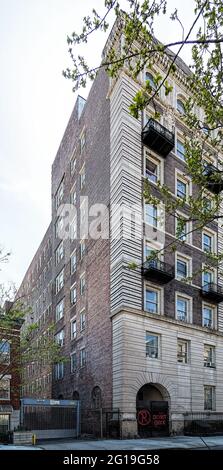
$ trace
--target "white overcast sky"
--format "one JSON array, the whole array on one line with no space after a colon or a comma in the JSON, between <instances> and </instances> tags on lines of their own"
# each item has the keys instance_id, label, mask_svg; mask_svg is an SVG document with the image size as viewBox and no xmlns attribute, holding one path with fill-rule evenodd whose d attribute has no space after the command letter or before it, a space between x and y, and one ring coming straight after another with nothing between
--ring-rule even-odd
<instances>
[{"instance_id":1,"label":"white overcast sky","mask_svg":"<svg viewBox=\"0 0 223 470\"><path fill-rule=\"evenodd\" d=\"M9 262L1 266L0 282L14 282L19 285L43 237L50 220L51 212L51 166L74 104L76 97L72 91L72 84L62 77L62 70L69 65L66 38L67 34L80 29L82 17L90 12L94 5L99 10L103 0L0 0L0 170L0 245L11 252ZM179 25L167 20L176 7L187 32L193 20L192 12L194 0L168 0L168 14L166 19L159 19L156 31L157 37L165 43L181 38L181 31ZM98 62L105 37L102 32L96 43L92 37L88 47L88 53L94 66ZM180 55L184 60L189 61L189 49ZM80 91L81 95L86 96L86 91Z\"/></svg>"}]
</instances>

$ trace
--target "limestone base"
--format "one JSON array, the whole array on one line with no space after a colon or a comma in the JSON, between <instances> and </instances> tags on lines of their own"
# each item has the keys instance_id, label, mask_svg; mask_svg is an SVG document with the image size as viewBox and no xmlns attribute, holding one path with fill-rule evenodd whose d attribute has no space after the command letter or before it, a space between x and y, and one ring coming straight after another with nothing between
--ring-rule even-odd
<instances>
[{"instance_id":1,"label":"limestone base","mask_svg":"<svg viewBox=\"0 0 223 470\"><path fill-rule=\"evenodd\" d=\"M173 412L170 416L170 435L174 436L175 435L184 435L184 414L182 413Z\"/></svg>"},{"instance_id":2,"label":"limestone base","mask_svg":"<svg viewBox=\"0 0 223 470\"><path fill-rule=\"evenodd\" d=\"M121 437L122 439L126 439L137 438L138 436L137 426L137 422L136 419L125 419L121 421Z\"/></svg>"}]
</instances>

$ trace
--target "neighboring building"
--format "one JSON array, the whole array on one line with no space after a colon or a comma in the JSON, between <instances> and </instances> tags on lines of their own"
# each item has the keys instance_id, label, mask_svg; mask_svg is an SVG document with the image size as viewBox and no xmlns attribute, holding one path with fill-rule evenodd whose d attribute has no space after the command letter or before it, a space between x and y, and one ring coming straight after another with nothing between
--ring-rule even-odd
<instances>
[{"instance_id":1,"label":"neighboring building","mask_svg":"<svg viewBox=\"0 0 223 470\"><path fill-rule=\"evenodd\" d=\"M174 89L168 97L162 89L157 100L157 107L161 114L160 124L149 119L154 110L149 106L137 120L129 114L129 106L133 97L145 79L152 80L151 71L146 70L136 82L130 77L127 70L122 71L117 80L111 81L103 70L99 72L93 84L86 103L79 96L52 167L52 224L48 236L52 241L52 314L56 324L56 339L61 345L61 351L70 361L55 366L52 388L52 398L80 398L83 408L119 408L122 414L122 436L132 436L143 433L151 414L156 415L157 433L166 431L166 416L169 415L170 431L174 433L182 432L185 416L200 412L206 420L215 412L223 417L223 310L219 304L223 299L222 292L217 283L223 284L216 268L201 274L200 269L205 262L205 250L217 252L223 237L216 222L211 223L203 230L181 235L185 243L179 244L176 252L166 250L157 262L145 262L150 251L161 250L169 243L175 240L177 219L170 215L166 217L162 203L157 207L143 204L143 179L148 177L154 194L159 197L158 179L169 187L174 197L190 196L197 190L185 173L183 134L189 132L182 121L183 103L189 91L186 87L186 76L190 71L181 60L176 60L177 71L168 78ZM103 209L105 218L98 218L94 226L99 232L105 228L104 239L88 236L83 227L88 211L91 224ZM132 225L123 211L120 227L115 222L120 206L134 208L136 223L132 234ZM156 63L155 67L163 77L168 63L167 57ZM129 262L136 262L139 268L135 270L129 269ZM183 282L192 272L196 274L191 282ZM67 204L76 204L77 217L74 210ZM194 227L188 221L186 231ZM181 211L187 217L187 206ZM25 280L29 278L31 271L29 267ZM144 213L144 224L139 223ZM92 207L95 203L103 206ZM35 254L35 264L39 258Z\"/></svg>"},{"instance_id":2,"label":"neighboring building","mask_svg":"<svg viewBox=\"0 0 223 470\"><path fill-rule=\"evenodd\" d=\"M34 331L34 337L33 341L37 341L36 345L38 350L38 344L44 337L53 321L52 314L52 230L50 224L37 252L34 257L29 267L21 285L17 293L17 298L23 303L25 310L27 307L27 313L24 318L23 332L30 324L36 324L37 328ZM40 354L35 360L24 367L22 385L22 397L51 398L52 380L52 374L51 365L47 364L47 360L43 360L43 354Z\"/></svg>"},{"instance_id":3,"label":"neighboring building","mask_svg":"<svg viewBox=\"0 0 223 470\"><path fill-rule=\"evenodd\" d=\"M0 434L12 430L18 426L20 422L20 374L19 365L20 363L19 352L20 330L23 322L18 320L11 322L4 320L4 314L2 314L0 318ZM8 301L6 304L6 309L11 307Z\"/></svg>"}]
</instances>

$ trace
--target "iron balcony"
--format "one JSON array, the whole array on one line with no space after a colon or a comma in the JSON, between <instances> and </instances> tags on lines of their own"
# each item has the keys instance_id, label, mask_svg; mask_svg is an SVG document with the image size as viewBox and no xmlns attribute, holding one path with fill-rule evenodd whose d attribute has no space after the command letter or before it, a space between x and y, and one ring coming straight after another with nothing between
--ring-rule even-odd
<instances>
[{"instance_id":1,"label":"iron balcony","mask_svg":"<svg viewBox=\"0 0 223 470\"><path fill-rule=\"evenodd\" d=\"M208 178L205 184L206 188L210 191L215 194L219 194L223 189L223 179L222 174L223 172L218 169L214 165L210 164L211 165L206 165L204 171L204 176Z\"/></svg>"},{"instance_id":2,"label":"iron balcony","mask_svg":"<svg viewBox=\"0 0 223 470\"><path fill-rule=\"evenodd\" d=\"M145 279L157 282L161 284L165 284L171 281L175 276L175 272L174 267L166 263L159 260L147 260L142 266L142 274L145 278Z\"/></svg>"},{"instance_id":3,"label":"iron balcony","mask_svg":"<svg viewBox=\"0 0 223 470\"><path fill-rule=\"evenodd\" d=\"M223 287L213 283L208 283L204 285L201 290L201 295L207 299L216 303L219 303L223 301Z\"/></svg>"},{"instance_id":4,"label":"iron balcony","mask_svg":"<svg viewBox=\"0 0 223 470\"><path fill-rule=\"evenodd\" d=\"M174 133L168 130L168 129L152 118L150 118L147 123L143 129L142 134L142 140L145 145L149 147L149 148L163 157L166 157L174 147L175 143Z\"/></svg>"}]
</instances>

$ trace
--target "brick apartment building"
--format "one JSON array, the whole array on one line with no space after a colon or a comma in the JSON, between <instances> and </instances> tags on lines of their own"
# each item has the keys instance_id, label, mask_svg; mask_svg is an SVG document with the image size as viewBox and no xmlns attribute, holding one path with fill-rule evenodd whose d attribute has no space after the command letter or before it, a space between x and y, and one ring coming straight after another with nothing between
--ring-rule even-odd
<instances>
[{"instance_id":1,"label":"brick apartment building","mask_svg":"<svg viewBox=\"0 0 223 470\"><path fill-rule=\"evenodd\" d=\"M38 325L34 333L37 343L46 334L53 321L52 306L52 251L51 224L50 224L42 241L28 269L17 295L27 311L31 306L31 313L25 315L23 329L26 329L29 325L34 324ZM47 361L43 361L43 354L40 354L40 357L26 366L23 372L22 389L22 396L27 397L50 398L52 386L52 371L51 365L47 365Z\"/></svg>"},{"instance_id":2,"label":"brick apartment building","mask_svg":"<svg viewBox=\"0 0 223 470\"><path fill-rule=\"evenodd\" d=\"M150 251L159 250L176 238L176 217L164 214L162 203L157 207L145 204L143 200L143 179L148 177L154 195L159 196L158 179L169 187L174 197L184 197L196 191L189 176L185 176L183 134L188 132L182 120L184 101L188 93L186 78L189 70L182 60L176 59L177 71L169 78L174 90L167 97L162 89L156 102L162 118L159 123L149 118L154 110L148 107L137 120L129 114L129 106L133 97L145 79L153 81L151 71L147 70L135 82L124 68L116 80L110 80L104 71L99 72L92 86L87 101L78 97L52 167L52 221L44 240L48 240L52 250L52 271L48 280L37 281L44 269L42 263L43 242L34 258L20 288L24 293L30 290L31 278L38 282L38 290L30 300L36 319L44 315L43 294L52 281L52 315L56 325L55 338L61 345L62 354L67 357L68 361L54 366L52 385L52 398L80 399L83 408L101 407L110 409L117 408L121 411L123 436L142 434L143 425L150 420L151 413L156 416L158 433L167 427L174 433L182 432L186 415L201 413L205 420L214 416L221 419L223 411L223 312L221 305L223 294L218 284L223 284L215 266L202 274L200 270L206 261L205 249L216 252L222 247L223 235L216 222L211 223L201 231L188 233L192 228L191 222L186 223L182 244L178 243L176 252L165 251L156 262L145 262ZM120 228L115 222L119 205L135 207L139 217L144 213L144 224L136 223L135 231L143 236L126 236L125 215L121 219ZM82 228L88 212L90 224L98 217L95 227L100 231L104 226L108 233L103 239L89 236ZM168 64L168 58L156 63L155 68L163 77ZM94 204L104 204L104 217L100 218ZM135 261L139 269L129 270L129 263ZM183 282L191 273L196 273L191 282ZM117 37L114 29L107 44ZM77 216L70 208L69 204L77 206ZM209 198L214 190L222 189L210 187ZM187 205L181 212L187 217ZM207 149L211 155L213 149L207 144ZM218 166L213 157L211 164Z\"/></svg>"},{"instance_id":3,"label":"brick apartment building","mask_svg":"<svg viewBox=\"0 0 223 470\"><path fill-rule=\"evenodd\" d=\"M12 321L4 321L4 313L2 313L0 319L0 434L11 429L13 429L19 425L20 413L20 381L19 358L19 351L20 331L22 324L22 322L18 320ZM6 309L10 307L10 303L6 302Z\"/></svg>"}]
</instances>

